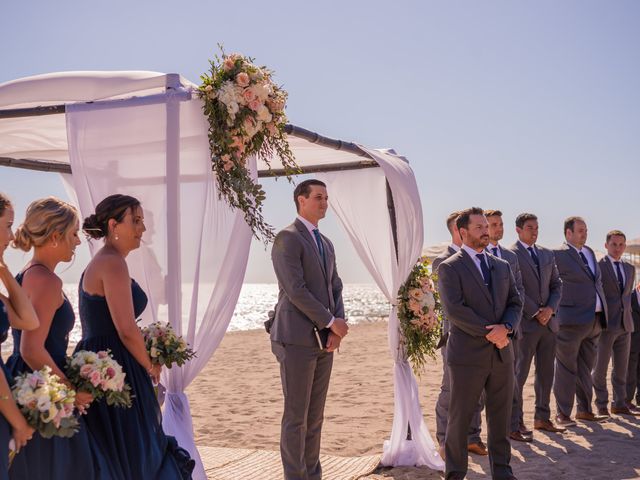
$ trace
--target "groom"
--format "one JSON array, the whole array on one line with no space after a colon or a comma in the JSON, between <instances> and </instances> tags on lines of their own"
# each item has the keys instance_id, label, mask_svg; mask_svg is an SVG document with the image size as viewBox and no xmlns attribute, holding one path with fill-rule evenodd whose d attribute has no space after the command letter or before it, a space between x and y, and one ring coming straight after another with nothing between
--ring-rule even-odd
<instances>
[{"instance_id":1,"label":"groom","mask_svg":"<svg viewBox=\"0 0 640 480\"><path fill-rule=\"evenodd\" d=\"M344 307L342 297L342 283L338 275L333 244L318 229L319 220L325 217L328 204L326 185L320 181L312 179L301 182L296 188L293 195L298 214L297 219L276 236L272 250L272 261L279 286L279 295L270 332L272 351L278 360L284 397L284 411L282 419L280 448L285 480L318 480L323 477L319 457L324 407L331 373L334 351L348 331L348 326L344 318Z\"/></svg>"}]
</instances>

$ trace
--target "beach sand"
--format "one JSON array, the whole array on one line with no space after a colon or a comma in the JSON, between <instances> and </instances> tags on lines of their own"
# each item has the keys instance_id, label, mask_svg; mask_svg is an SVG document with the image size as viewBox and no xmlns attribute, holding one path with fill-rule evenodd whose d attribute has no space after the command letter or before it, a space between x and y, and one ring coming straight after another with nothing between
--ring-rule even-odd
<instances>
[{"instance_id":1,"label":"beach sand","mask_svg":"<svg viewBox=\"0 0 640 480\"><path fill-rule=\"evenodd\" d=\"M196 443L205 446L278 450L282 399L278 365L270 350L268 335L263 331L228 332L212 359L187 390L191 406ZM341 456L355 456L381 454L384 440L389 437L393 416L393 363L388 347L386 321L352 326L339 354L335 355L332 377L326 406L322 442L322 453ZM521 479L606 479L610 480L640 478L640 418L616 416L603 424L581 423L564 434L551 434L536 431L532 444L514 442L512 464L515 475ZM439 355L419 379L420 396L424 417L431 434L435 438L435 404L443 371ZM425 467L381 469L364 478L370 480L395 479L401 480L440 479L444 476ZM487 458L470 455L468 479L491 478ZM534 396L533 371L524 393L525 423L533 427ZM486 443L486 430L483 418L483 436Z\"/></svg>"}]
</instances>

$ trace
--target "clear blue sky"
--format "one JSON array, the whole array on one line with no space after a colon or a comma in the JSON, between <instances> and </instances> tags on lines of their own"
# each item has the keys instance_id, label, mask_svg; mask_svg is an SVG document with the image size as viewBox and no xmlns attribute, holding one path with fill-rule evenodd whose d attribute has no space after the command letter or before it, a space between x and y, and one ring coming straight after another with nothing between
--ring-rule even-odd
<instances>
[{"instance_id":1,"label":"clear blue sky","mask_svg":"<svg viewBox=\"0 0 640 480\"><path fill-rule=\"evenodd\" d=\"M31 0L4 4L0 18L0 82L35 74L69 70L149 70L179 73L196 82L221 41L228 51L239 51L276 70L277 80L290 92L288 114L291 122L333 137L377 147L393 147L411 161L422 193L426 245L448 240L444 220L449 211L473 205L503 209L507 226L506 243L514 241L513 218L523 210L539 214L541 227L540 243L553 247L562 241L562 221L567 215L580 214L588 220L591 245L601 249L606 231L619 227L631 237L640 237L638 175L640 160L640 2L634 1L430 1L212 2L120 1L96 2ZM65 195L55 175L1 169L0 188L17 202L19 218L30 200L49 194ZM341 274L347 282L370 280L333 219L329 218L323 227L337 244ZM280 228L294 216L286 182L268 186L267 217ZM246 281L272 280L267 254L256 243ZM83 252L67 275L70 281L87 260ZM24 258L14 254L10 258L15 269Z\"/></svg>"}]
</instances>

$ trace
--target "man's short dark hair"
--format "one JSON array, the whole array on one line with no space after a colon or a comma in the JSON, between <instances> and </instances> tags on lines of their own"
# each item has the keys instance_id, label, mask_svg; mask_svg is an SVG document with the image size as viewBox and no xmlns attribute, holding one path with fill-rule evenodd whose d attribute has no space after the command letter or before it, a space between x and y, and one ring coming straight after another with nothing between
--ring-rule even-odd
<instances>
[{"instance_id":1,"label":"man's short dark hair","mask_svg":"<svg viewBox=\"0 0 640 480\"><path fill-rule=\"evenodd\" d=\"M606 236L606 242L608 243L613 236L622 236L625 240L626 242L626 236L621 230L617 230L616 229L609 231Z\"/></svg>"},{"instance_id":2,"label":"man's short dark hair","mask_svg":"<svg viewBox=\"0 0 640 480\"><path fill-rule=\"evenodd\" d=\"M502 217L503 213L499 210L484 210L484 214L486 217L497 216Z\"/></svg>"},{"instance_id":3,"label":"man's short dark hair","mask_svg":"<svg viewBox=\"0 0 640 480\"><path fill-rule=\"evenodd\" d=\"M569 230L574 231L574 227L576 222L581 222L586 224L585 220L582 217L578 216L572 216L567 218L564 222L564 229L563 233L566 234L566 231Z\"/></svg>"},{"instance_id":4,"label":"man's short dark hair","mask_svg":"<svg viewBox=\"0 0 640 480\"><path fill-rule=\"evenodd\" d=\"M472 207L467 209L466 209L459 212L459 215L456 220L456 225L458 229L463 229L461 228L468 229L469 224L471 215L484 215L483 209L478 207Z\"/></svg>"},{"instance_id":5,"label":"man's short dark hair","mask_svg":"<svg viewBox=\"0 0 640 480\"><path fill-rule=\"evenodd\" d=\"M447 218L446 224L448 231L449 229L450 234L453 234L453 225L458 217L460 212L458 211L453 211Z\"/></svg>"},{"instance_id":6,"label":"man's short dark hair","mask_svg":"<svg viewBox=\"0 0 640 480\"><path fill-rule=\"evenodd\" d=\"M516 227L520 228L524 228L525 223L530 220L537 221L538 217L534 214L530 213L520 213L516 218L515 223Z\"/></svg>"},{"instance_id":7,"label":"man's short dark hair","mask_svg":"<svg viewBox=\"0 0 640 480\"><path fill-rule=\"evenodd\" d=\"M302 182L298 184L294 190L293 196L294 198L294 202L296 206L296 210L299 211L299 207L298 196L303 196L306 198L308 198L311 192L311 186L320 186L326 188L326 184L319 180L315 179L310 179Z\"/></svg>"}]
</instances>

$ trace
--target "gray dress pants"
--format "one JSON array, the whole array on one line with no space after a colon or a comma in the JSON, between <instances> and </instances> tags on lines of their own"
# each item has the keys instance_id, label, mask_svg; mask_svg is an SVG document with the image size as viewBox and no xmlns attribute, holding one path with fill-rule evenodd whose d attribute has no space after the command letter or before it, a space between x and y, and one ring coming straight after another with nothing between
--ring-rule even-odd
<instances>
[{"instance_id":1,"label":"gray dress pants","mask_svg":"<svg viewBox=\"0 0 640 480\"><path fill-rule=\"evenodd\" d=\"M596 397L595 402L598 408L607 408L609 401L606 378L610 360L613 356L613 365L611 377L611 382L613 390L613 401L612 406L618 408L624 408L626 405L626 389L627 373L630 349L630 333L621 328L617 328L612 330L607 329L602 331L598 341L596 365L592 375L593 383Z\"/></svg>"}]
</instances>

